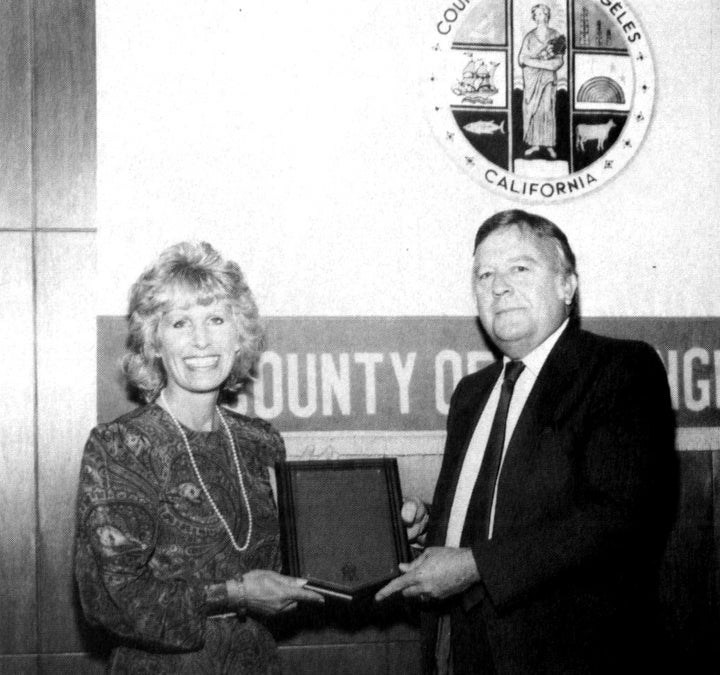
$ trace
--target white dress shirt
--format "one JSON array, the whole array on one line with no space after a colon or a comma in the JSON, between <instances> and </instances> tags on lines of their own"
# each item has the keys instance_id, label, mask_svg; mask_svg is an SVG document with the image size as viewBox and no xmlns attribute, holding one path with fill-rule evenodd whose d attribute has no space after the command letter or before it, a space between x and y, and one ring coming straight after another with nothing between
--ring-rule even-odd
<instances>
[{"instance_id":1,"label":"white dress shirt","mask_svg":"<svg viewBox=\"0 0 720 675\"><path fill-rule=\"evenodd\" d=\"M455 494L447 529L445 546L459 547L469 502L479 473L499 399L505 364L511 359L504 357L502 371L494 386L473 434L464 459ZM498 478L499 479L508 445L523 409L540 371L553 347L568 324L567 318L556 331L530 353L521 359L525 366L515 385L508 411L502 459ZM492 503L488 538L492 538L497 494L497 482L496 480Z\"/></svg>"}]
</instances>

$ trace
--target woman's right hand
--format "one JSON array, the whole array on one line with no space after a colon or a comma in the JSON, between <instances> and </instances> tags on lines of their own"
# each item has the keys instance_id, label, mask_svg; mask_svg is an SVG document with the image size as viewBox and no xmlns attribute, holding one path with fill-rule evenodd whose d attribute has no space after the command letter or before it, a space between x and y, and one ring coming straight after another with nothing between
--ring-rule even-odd
<instances>
[{"instance_id":1,"label":"woman's right hand","mask_svg":"<svg viewBox=\"0 0 720 675\"><path fill-rule=\"evenodd\" d=\"M265 615L273 615L278 613L295 609L299 602L323 603L324 599L322 595L304 588L307 580L283 575L271 570L256 569L243 574L241 579L234 579L227 582L229 599L236 602L249 612Z\"/></svg>"}]
</instances>

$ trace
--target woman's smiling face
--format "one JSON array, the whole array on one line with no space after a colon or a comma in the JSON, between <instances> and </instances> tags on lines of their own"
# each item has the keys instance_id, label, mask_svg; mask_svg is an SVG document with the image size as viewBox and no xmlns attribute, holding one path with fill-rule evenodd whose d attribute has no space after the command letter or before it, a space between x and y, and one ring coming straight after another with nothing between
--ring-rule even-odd
<instances>
[{"instance_id":1,"label":"woman's smiling face","mask_svg":"<svg viewBox=\"0 0 720 675\"><path fill-rule=\"evenodd\" d=\"M168 392L206 393L219 390L231 371L240 346L236 321L231 306L227 301L215 300L202 304L189 295L178 293L172 307L161 317L157 332L157 350L166 372Z\"/></svg>"}]
</instances>

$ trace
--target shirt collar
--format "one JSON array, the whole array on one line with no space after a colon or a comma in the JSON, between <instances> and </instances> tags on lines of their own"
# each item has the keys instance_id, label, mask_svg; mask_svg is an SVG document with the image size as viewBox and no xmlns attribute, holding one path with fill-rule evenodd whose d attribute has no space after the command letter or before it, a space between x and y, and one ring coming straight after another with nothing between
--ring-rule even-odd
<instances>
[{"instance_id":1,"label":"shirt collar","mask_svg":"<svg viewBox=\"0 0 720 675\"><path fill-rule=\"evenodd\" d=\"M566 318L564 322L549 336L543 342L527 355L521 359L525 366L532 374L536 379L550 352L569 323L569 318ZM503 364L506 364L510 360L506 355L503 359Z\"/></svg>"}]
</instances>

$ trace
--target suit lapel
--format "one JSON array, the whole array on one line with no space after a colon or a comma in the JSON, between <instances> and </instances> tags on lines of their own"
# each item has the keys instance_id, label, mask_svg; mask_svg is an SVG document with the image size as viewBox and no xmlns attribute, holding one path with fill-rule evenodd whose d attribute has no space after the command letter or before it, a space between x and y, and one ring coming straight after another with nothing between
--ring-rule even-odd
<instances>
[{"instance_id":1,"label":"suit lapel","mask_svg":"<svg viewBox=\"0 0 720 675\"><path fill-rule=\"evenodd\" d=\"M499 480L497 496L495 530L499 530L514 519L515 509L521 501L514 496L517 491L522 491L527 475L526 467L537 448L544 430L553 430L572 396L573 384L577 379L581 365L579 357L580 330L569 325L548 356L529 395L509 443Z\"/></svg>"},{"instance_id":2,"label":"suit lapel","mask_svg":"<svg viewBox=\"0 0 720 675\"><path fill-rule=\"evenodd\" d=\"M495 383L502 369L502 362L500 361L488 367L484 375L457 404L452 423L449 427L444 460L436 488L433 509L438 514L434 522L434 526L429 534L430 541L440 545L444 544L450 514L460 472L473 434Z\"/></svg>"}]
</instances>

